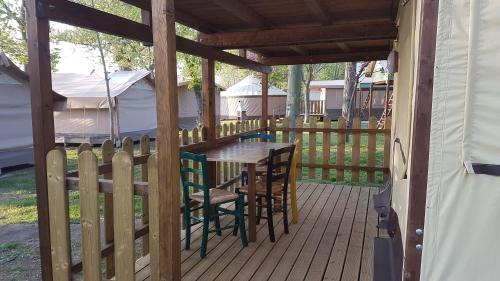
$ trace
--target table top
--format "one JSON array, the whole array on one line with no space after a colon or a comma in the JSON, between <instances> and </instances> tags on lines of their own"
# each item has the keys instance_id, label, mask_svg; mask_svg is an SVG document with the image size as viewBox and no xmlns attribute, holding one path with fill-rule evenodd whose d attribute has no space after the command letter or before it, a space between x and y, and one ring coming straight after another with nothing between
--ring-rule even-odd
<instances>
[{"instance_id":1,"label":"table top","mask_svg":"<svg viewBox=\"0 0 500 281\"><path fill-rule=\"evenodd\" d=\"M290 146L292 143L280 143L258 142L239 142L241 143L236 143L209 150L204 153L206 156L208 161L212 161L216 162L221 161L231 162L246 163L258 163L265 159L269 156L269 149L278 149Z\"/></svg>"}]
</instances>

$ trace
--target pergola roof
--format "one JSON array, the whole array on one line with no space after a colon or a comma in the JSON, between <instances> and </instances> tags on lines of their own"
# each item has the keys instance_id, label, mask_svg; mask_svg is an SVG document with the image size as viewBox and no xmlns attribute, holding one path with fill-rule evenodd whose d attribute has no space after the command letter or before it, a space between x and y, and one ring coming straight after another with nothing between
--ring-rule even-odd
<instances>
[{"instance_id":1,"label":"pergola roof","mask_svg":"<svg viewBox=\"0 0 500 281\"><path fill-rule=\"evenodd\" d=\"M244 0L184 0L175 2L176 21L201 31L200 43L224 49L249 49L260 56L258 60L267 65L348 61L385 59L392 48L392 41L398 36L395 21L398 1L390 0L371 1L367 0L337 1L317 0L260 0L256 1Z\"/></svg>"}]
</instances>

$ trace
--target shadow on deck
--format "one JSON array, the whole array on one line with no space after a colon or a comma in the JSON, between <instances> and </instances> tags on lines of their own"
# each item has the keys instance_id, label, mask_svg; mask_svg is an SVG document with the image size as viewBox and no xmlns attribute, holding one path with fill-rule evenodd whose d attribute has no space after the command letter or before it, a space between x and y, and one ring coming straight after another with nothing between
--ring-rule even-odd
<instances>
[{"instance_id":1,"label":"shadow on deck","mask_svg":"<svg viewBox=\"0 0 500 281\"><path fill-rule=\"evenodd\" d=\"M284 234L280 213L276 215L275 223L276 243L269 242L266 221L257 226L257 241L243 249L238 236L233 236L230 230L224 231L222 236L210 235L207 258L200 259L199 250L201 239L201 229L193 231L192 249L188 251L182 250L182 280L354 280L369 281L373 280L373 240L377 235L377 214L373 209L372 194L377 193L377 188L365 188L308 183L301 183L298 189L299 220L297 224L290 224L290 234ZM229 217L222 220L222 225L232 223ZM147 265L142 271L147 270Z\"/></svg>"}]
</instances>

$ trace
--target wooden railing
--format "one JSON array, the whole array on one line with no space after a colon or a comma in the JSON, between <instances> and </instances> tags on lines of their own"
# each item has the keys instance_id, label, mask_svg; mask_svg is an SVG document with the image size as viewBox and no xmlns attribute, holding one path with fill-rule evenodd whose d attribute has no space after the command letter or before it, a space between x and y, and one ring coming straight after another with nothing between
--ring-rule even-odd
<instances>
[{"instance_id":1,"label":"wooden railing","mask_svg":"<svg viewBox=\"0 0 500 281\"><path fill-rule=\"evenodd\" d=\"M305 126L301 118L297 118L295 127L291 129L289 119L270 121L269 131L277 136L277 141L288 142L292 132L301 142L298 175L299 179L308 179L358 183L359 182L376 183L376 174L380 174L378 182L380 183L388 178L390 155L391 122L390 118L386 121L384 129L377 129L377 120L374 116L369 119L367 128L362 128L361 120L357 117L353 121L352 128L347 129L345 119L339 118L338 122L332 122L328 117L324 117L322 126L318 126L317 119L312 117L309 125ZM366 179L359 176L366 172ZM349 136L350 142L346 142L346 136ZM350 174L348 178L346 171ZM335 170L335 177L332 176ZM306 168L307 172L303 173Z\"/></svg>"},{"instance_id":2,"label":"wooden railing","mask_svg":"<svg viewBox=\"0 0 500 281\"><path fill-rule=\"evenodd\" d=\"M316 100L314 101L309 101L308 105L309 113L309 114L314 115L325 115L325 101L323 100ZM301 114L305 114L305 109L304 102L302 102L301 105Z\"/></svg>"}]
</instances>

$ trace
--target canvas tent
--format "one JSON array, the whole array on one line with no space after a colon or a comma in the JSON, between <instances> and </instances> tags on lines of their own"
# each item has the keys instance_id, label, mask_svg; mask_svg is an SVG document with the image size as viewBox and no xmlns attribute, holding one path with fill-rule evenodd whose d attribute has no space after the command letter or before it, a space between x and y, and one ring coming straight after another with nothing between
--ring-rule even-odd
<instances>
[{"instance_id":1,"label":"canvas tent","mask_svg":"<svg viewBox=\"0 0 500 281\"><path fill-rule=\"evenodd\" d=\"M238 110L239 102L241 101L243 110L246 111L246 116L252 118L262 116L261 103L262 92L261 80L252 75L250 75L234 85L221 92L220 97L220 118L225 119L238 118ZM286 97L287 93L271 85L268 90L268 116L282 116L285 114L286 106Z\"/></svg>"},{"instance_id":2,"label":"canvas tent","mask_svg":"<svg viewBox=\"0 0 500 281\"><path fill-rule=\"evenodd\" d=\"M32 132L31 109L29 83L28 75L20 69L11 61L7 57L3 52L0 52L0 129L1 133L0 142L0 169L7 167L25 164L29 164L33 162L33 145ZM64 100L62 97L54 93L54 99L58 101Z\"/></svg>"}]
</instances>

